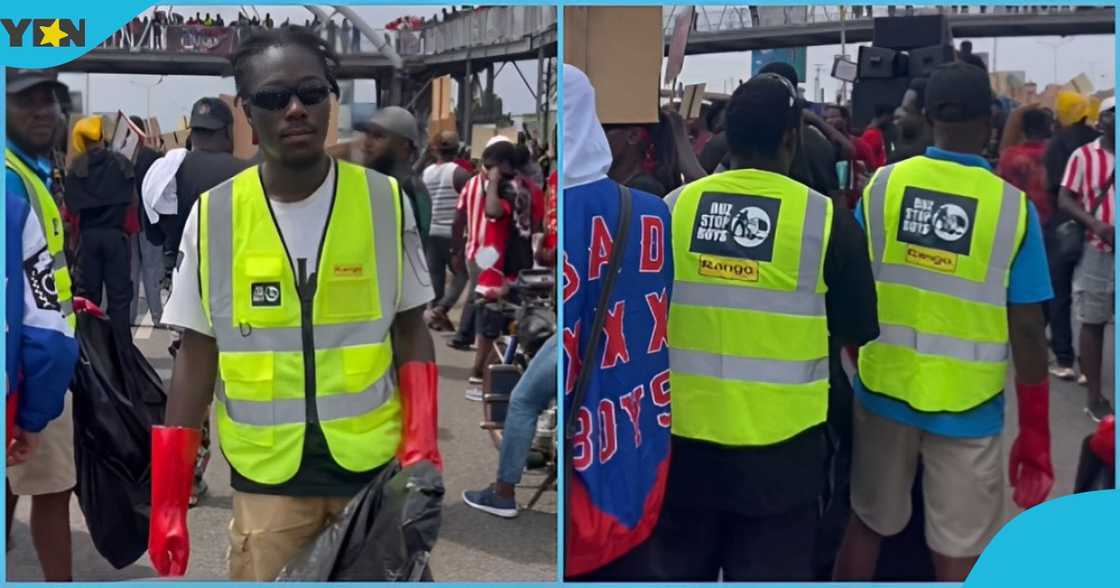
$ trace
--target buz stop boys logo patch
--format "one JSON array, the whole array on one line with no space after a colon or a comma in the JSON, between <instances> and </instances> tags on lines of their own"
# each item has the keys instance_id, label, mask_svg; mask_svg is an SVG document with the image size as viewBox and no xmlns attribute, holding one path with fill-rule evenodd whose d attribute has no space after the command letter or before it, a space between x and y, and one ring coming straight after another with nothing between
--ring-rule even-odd
<instances>
[{"instance_id":1,"label":"buz stop boys logo patch","mask_svg":"<svg viewBox=\"0 0 1120 588\"><path fill-rule=\"evenodd\" d=\"M758 262L768 262L772 260L776 230L781 203L778 199L749 195L722 193L704 193L701 197L693 224L693 233L690 248L691 252L700 254L699 273L706 276L750 282L758 282Z\"/></svg>"},{"instance_id":2,"label":"buz stop boys logo patch","mask_svg":"<svg viewBox=\"0 0 1120 588\"><path fill-rule=\"evenodd\" d=\"M972 198L913 187L909 187L904 191L897 239L903 242L968 256L971 245L977 201Z\"/></svg>"},{"instance_id":3,"label":"buz stop boys logo patch","mask_svg":"<svg viewBox=\"0 0 1120 588\"><path fill-rule=\"evenodd\" d=\"M977 203L977 199L914 187L908 187L903 194L897 238L901 242L917 246L923 249L910 248L907 252L907 262L941 271L955 271L958 255L969 255L971 247Z\"/></svg>"},{"instance_id":4,"label":"buz stop boys logo patch","mask_svg":"<svg viewBox=\"0 0 1120 588\"><path fill-rule=\"evenodd\" d=\"M260 307L276 307L281 305L281 292L280 283L276 282L270 282L266 283L253 283L251 287L251 306Z\"/></svg>"},{"instance_id":5,"label":"buz stop boys logo patch","mask_svg":"<svg viewBox=\"0 0 1120 588\"><path fill-rule=\"evenodd\" d=\"M722 193L704 193L701 197L694 222L690 251L696 253L767 262L772 261L774 242L781 200L758 196Z\"/></svg>"}]
</instances>

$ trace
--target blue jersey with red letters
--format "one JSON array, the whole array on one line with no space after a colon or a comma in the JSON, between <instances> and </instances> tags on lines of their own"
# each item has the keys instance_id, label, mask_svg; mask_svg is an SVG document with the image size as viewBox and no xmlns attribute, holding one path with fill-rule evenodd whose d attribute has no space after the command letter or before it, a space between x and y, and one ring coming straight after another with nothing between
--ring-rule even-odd
<instances>
[{"instance_id":1,"label":"blue jersey with red letters","mask_svg":"<svg viewBox=\"0 0 1120 588\"><path fill-rule=\"evenodd\" d=\"M586 574L619 558L649 537L660 513L668 470L670 438L669 360L666 328L673 277L669 209L659 198L634 190L630 231L620 274L616 279L603 329L584 398L575 415L576 434L570 450L574 468L569 493L566 576ZM564 190L563 329L565 404L573 391L594 318L617 227L619 211L619 187L613 180L605 179Z\"/></svg>"}]
</instances>

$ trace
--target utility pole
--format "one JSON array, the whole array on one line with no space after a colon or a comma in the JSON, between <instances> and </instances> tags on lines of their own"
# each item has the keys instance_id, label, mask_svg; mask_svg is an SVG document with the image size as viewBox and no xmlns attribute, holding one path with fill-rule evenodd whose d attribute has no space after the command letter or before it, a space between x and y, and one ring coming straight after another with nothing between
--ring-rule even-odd
<instances>
[{"instance_id":1,"label":"utility pole","mask_svg":"<svg viewBox=\"0 0 1120 588\"><path fill-rule=\"evenodd\" d=\"M821 70L823 69L823 65L819 64L814 64L815 73L814 82L814 89L813 94L816 99L821 102L824 102L823 90L821 86Z\"/></svg>"}]
</instances>

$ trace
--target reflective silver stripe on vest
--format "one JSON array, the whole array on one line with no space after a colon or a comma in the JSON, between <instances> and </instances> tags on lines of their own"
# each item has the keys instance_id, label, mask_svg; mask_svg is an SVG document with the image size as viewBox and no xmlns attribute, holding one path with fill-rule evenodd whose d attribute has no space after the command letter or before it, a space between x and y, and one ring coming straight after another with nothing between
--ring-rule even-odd
<instances>
[{"instance_id":1,"label":"reflective silver stripe on vest","mask_svg":"<svg viewBox=\"0 0 1120 588\"><path fill-rule=\"evenodd\" d=\"M708 307L716 306L724 309L751 310L779 314L806 316L825 316L825 297L817 293L803 291L787 292L756 288L749 288L716 285L683 281L676 281L673 287L672 303Z\"/></svg>"},{"instance_id":2,"label":"reflective silver stripe on vest","mask_svg":"<svg viewBox=\"0 0 1120 588\"><path fill-rule=\"evenodd\" d=\"M62 269L67 268L67 260L64 252L58 252L52 256L52 267L56 272Z\"/></svg>"},{"instance_id":3,"label":"reflective silver stripe on vest","mask_svg":"<svg viewBox=\"0 0 1120 588\"><path fill-rule=\"evenodd\" d=\"M987 275L982 283L903 264L888 264L884 262L886 238L885 213L888 180L895 164L882 168L869 188L867 223L871 238L873 271L877 282L906 285L974 302L1006 306L1006 290L1005 277L1013 259L1019 217L1023 203L1022 193L1010 183L1003 182L1002 204Z\"/></svg>"},{"instance_id":4,"label":"reflective silver stripe on vest","mask_svg":"<svg viewBox=\"0 0 1120 588\"><path fill-rule=\"evenodd\" d=\"M1006 362L1009 357L1008 345L1004 344L984 343L965 340L947 336L922 333L906 326L881 324L880 335L876 342L904 347L915 351L920 354L947 357L963 361L995 363Z\"/></svg>"},{"instance_id":5,"label":"reflective silver stripe on vest","mask_svg":"<svg viewBox=\"0 0 1120 588\"><path fill-rule=\"evenodd\" d=\"M64 318L69 316L74 313L73 307L73 303L72 299L66 299L64 300L59 300L61 312Z\"/></svg>"},{"instance_id":6,"label":"reflective silver stripe on vest","mask_svg":"<svg viewBox=\"0 0 1120 588\"><path fill-rule=\"evenodd\" d=\"M229 399L225 393L224 385L220 383L216 388L216 395L223 404L230 419L240 424L256 426L269 426L291 424L301 424L306 422L306 401L302 399L286 399L261 402ZM356 394L339 394L316 398L319 420L326 421L353 417L365 414L375 410L390 399L394 386L391 370L365 390Z\"/></svg>"},{"instance_id":7,"label":"reflective silver stripe on vest","mask_svg":"<svg viewBox=\"0 0 1120 588\"><path fill-rule=\"evenodd\" d=\"M215 339L222 342L221 352L301 352L303 348L302 332L300 327L278 327L274 328L254 327L235 327L226 322L213 324ZM384 342L390 322L381 320L356 323L314 326L314 339L316 347L321 349L375 344Z\"/></svg>"},{"instance_id":8,"label":"reflective silver stripe on vest","mask_svg":"<svg viewBox=\"0 0 1120 588\"><path fill-rule=\"evenodd\" d=\"M787 385L807 384L828 379L829 373L828 357L804 361L746 358L675 348L670 350L670 363L672 371L686 374L711 377L722 380L734 380L748 382Z\"/></svg>"}]
</instances>

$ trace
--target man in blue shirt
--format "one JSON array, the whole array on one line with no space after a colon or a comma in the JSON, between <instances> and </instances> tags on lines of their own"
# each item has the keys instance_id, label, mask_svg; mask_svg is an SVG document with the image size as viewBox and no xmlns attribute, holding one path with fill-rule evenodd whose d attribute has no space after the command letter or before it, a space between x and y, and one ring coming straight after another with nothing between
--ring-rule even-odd
<instances>
[{"instance_id":1,"label":"man in blue shirt","mask_svg":"<svg viewBox=\"0 0 1120 588\"><path fill-rule=\"evenodd\" d=\"M851 495L852 517L836 564L836 580L870 580L875 568L881 538L899 533L911 516L911 489L919 460L923 463L927 543L932 551L936 575L939 581L962 581L1004 520L1004 486L1001 436L1004 424L1004 396L1001 392L965 411L924 412L899 399L899 391L871 390L857 374L853 383L856 399ZM1054 483L1049 453L1047 360L1041 305L1053 297L1038 213L1018 190L1014 190L1028 207L1025 232L1011 260L1006 296L1008 337L1014 358L1021 431L1010 454L1015 503L1026 509L1043 501ZM875 192L877 183L898 166L908 166L909 177L917 177L916 166L929 165L936 175L948 168L973 179L977 168L991 172L989 164L981 155L991 126L988 111L991 93L987 75L975 67L960 63L938 69L926 87L926 112L932 124L935 144L919 157L881 169L869 185L855 215L874 239L896 238L884 220L868 225L869 199L883 199ZM913 375L915 379L931 376L941 358L937 351L919 351L923 367L930 371ZM919 346L947 348L950 338L918 334ZM980 203L990 215L999 211L999 204L983 194L969 194L968 200ZM933 302L916 301L906 312L919 313L932 309ZM880 292L880 317L900 317L898 308L886 313ZM919 288L924 296L943 296L938 291ZM884 269L876 267L876 280L882 282ZM988 263L997 264L994 244ZM974 250L983 239L970 242ZM923 189L906 184L904 190ZM962 391L946 390L948 396ZM983 258L976 250L967 253ZM973 212L975 225L980 213Z\"/></svg>"},{"instance_id":2,"label":"man in blue shirt","mask_svg":"<svg viewBox=\"0 0 1120 588\"><path fill-rule=\"evenodd\" d=\"M57 415L41 432L34 456L22 464L8 468L7 475L12 493L8 501L9 520L15 506L15 496L32 496L31 531L46 581L70 581L72 560L69 509L70 493L76 483L71 407L64 393L59 393L42 416ZM6 75L6 97L7 149L38 177L30 180L42 182L49 190L52 184L50 154L58 128L64 124L57 93L66 89L51 71L8 68ZM74 359L69 359L69 369L64 367L68 346L52 344L59 335L41 332L40 344L48 353L60 354L52 359L58 363L51 371L46 389L27 379L30 374L25 370L23 390L28 394L56 394L50 388L61 379L64 392L73 372ZM8 164L5 179L5 192L8 203L8 252L13 251L12 216L20 214L18 202L30 207L35 194L29 194L22 178ZM59 306L57 300L52 304L48 297L56 294L49 254L45 265L33 262L34 281L29 292L38 306L45 310ZM12 301L9 294L9 325L12 325ZM9 384L13 384L12 363L9 359ZM46 238L40 225L40 232L45 252ZM8 348L12 351L12 339L9 331ZM61 403L61 415L57 411L56 402ZM23 250L16 244L14 251Z\"/></svg>"}]
</instances>

